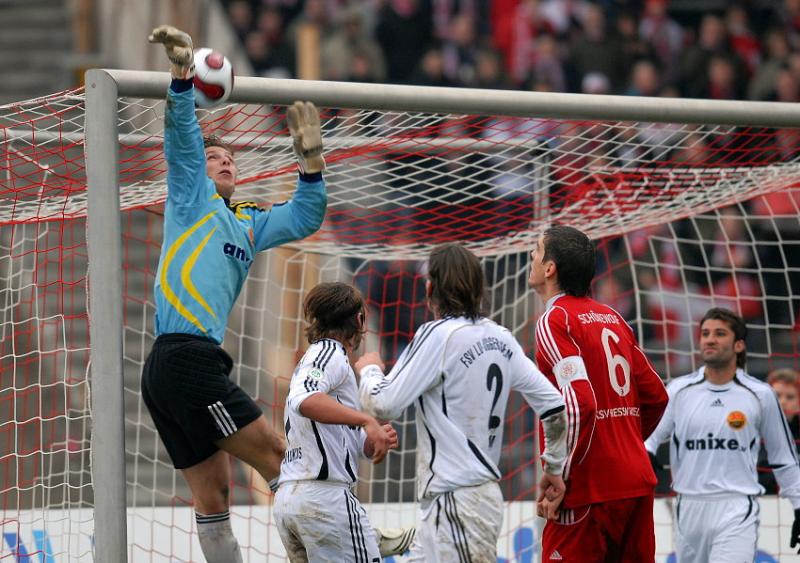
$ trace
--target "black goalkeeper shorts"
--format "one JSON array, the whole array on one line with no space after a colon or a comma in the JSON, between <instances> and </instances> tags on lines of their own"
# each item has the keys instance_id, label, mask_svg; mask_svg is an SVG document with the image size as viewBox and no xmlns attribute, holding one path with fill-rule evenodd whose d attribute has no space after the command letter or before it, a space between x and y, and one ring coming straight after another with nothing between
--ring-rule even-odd
<instances>
[{"instance_id":1,"label":"black goalkeeper shorts","mask_svg":"<svg viewBox=\"0 0 800 563\"><path fill-rule=\"evenodd\" d=\"M213 341L202 337L184 334L163 334L157 338L143 368L141 387L142 395L161 438L176 469L184 469L202 462L217 451L216 441L231 435L262 415L261 409L244 391L228 378L233 364L231 357Z\"/></svg>"}]
</instances>

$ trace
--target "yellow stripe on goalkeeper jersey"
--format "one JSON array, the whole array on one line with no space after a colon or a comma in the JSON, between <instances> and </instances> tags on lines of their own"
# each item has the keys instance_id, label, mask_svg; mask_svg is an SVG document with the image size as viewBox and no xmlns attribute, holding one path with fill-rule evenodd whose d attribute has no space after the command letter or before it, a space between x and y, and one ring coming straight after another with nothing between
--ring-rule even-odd
<instances>
[{"instance_id":1,"label":"yellow stripe on goalkeeper jersey","mask_svg":"<svg viewBox=\"0 0 800 563\"><path fill-rule=\"evenodd\" d=\"M217 316L201 295L194 285L191 279L191 273L200 254L208 242L210 238L217 229L215 226L205 237L197 247L191 254L185 263L181 271L181 280L188 293L216 320Z\"/></svg>"},{"instance_id":2,"label":"yellow stripe on goalkeeper jersey","mask_svg":"<svg viewBox=\"0 0 800 563\"><path fill-rule=\"evenodd\" d=\"M202 218L194 225L185 232L171 245L166 254L162 267L160 281L161 288L167 301L174 307L179 314L185 318L205 334L207 334L207 330L199 321L181 302L170 286L167 280L167 274L172 261L180 248L189 238L192 234L210 219L218 211L216 210L211 212Z\"/></svg>"}]
</instances>

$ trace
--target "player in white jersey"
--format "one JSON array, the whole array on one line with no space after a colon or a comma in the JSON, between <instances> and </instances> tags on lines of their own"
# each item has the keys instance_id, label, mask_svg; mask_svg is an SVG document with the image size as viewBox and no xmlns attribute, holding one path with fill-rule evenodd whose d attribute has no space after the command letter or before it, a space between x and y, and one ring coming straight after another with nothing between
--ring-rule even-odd
<instances>
[{"instance_id":1,"label":"player in white jersey","mask_svg":"<svg viewBox=\"0 0 800 563\"><path fill-rule=\"evenodd\" d=\"M293 373L285 408L284 421L287 442L274 503L274 515L282 541L291 562L340 561L368 563L381 561L376 535L368 522L366 512L352 492L357 479L358 462L362 454L376 463L382 461L388 450L397 446L397 434L389 424L382 425L371 416L360 410L355 376L348 357L359 346L365 327L365 311L363 299L357 289L342 283L323 283L312 289L304 303L304 315L309 325L305 332L310 346Z\"/></svg>"},{"instance_id":2,"label":"player in white jersey","mask_svg":"<svg viewBox=\"0 0 800 563\"><path fill-rule=\"evenodd\" d=\"M700 324L700 347L704 364L697 372L673 380L668 387L670 401L661 422L645 444L648 451L653 455L661 442L670 439L670 461L674 491L678 494L674 509L674 529L678 562L752 562L755 556L758 533L759 511L756 497L764 492L757 478L756 463L762 439L780 489L780 494L790 500L795 514L790 541L792 549L800 542L800 470L793 440L776 396L768 384L752 377L744 371L746 355L746 325L740 317L725 309L713 308L706 313Z\"/></svg>"},{"instance_id":3,"label":"player in white jersey","mask_svg":"<svg viewBox=\"0 0 800 563\"><path fill-rule=\"evenodd\" d=\"M480 311L485 285L481 265L476 256L460 245L446 244L433 250L429 258L426 291L435 320L421 326L388 375L384 377L382 361L377 353L365 354L355 365L361 377L359 392L363 409L381 419L397 419L410 404L416 405L417 445L417 491L420 502L420 522L410 560L430 562L471 561L496 561L496 545L503 518L503 498L498 484L501 474L498 468L503 440L503 423L509 393L513 389L519 391L543 421L545 433L544 470L540 491L549 488L563 494L564 486L561 474L566 455L566 419L564 402L559 392L535 366L509 331L483 316Z\"/></svg>"}]
</instances>

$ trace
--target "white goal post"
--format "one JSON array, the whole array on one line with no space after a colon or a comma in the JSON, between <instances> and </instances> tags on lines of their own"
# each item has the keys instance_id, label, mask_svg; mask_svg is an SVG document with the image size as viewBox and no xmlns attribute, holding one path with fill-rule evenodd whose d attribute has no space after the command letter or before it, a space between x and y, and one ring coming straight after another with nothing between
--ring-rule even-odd
<instances>
[{"instance_id":1,"label":"white goal post","mask_svg":"<svg viewBox=\"0 0 800 563\"><path fill-rule=\"evenodd\" d=\"M88 245L91 358L92 467L95 493L95 559L106 563L127 561L125 440L123 383L122 268L122 232L120 204L119 98L163 99L170 80L168 73L112 70L89 70L86 75L86 172L88 179ZM800 106L791 104L559 94L304 81L238 77L229 103L290 105L295 99L309 100L323 108L486 116L494 115L608 122L639 122L793 128L800 127ZM721 200L690 200L669 219L687 216L692 210L711 209L723 202L736 202L752 196L782 189L780 184L747 193L748 182L741 183L742 195L726 193ZM624 219L616 218L612 227L595 229L592 235L599 236L662 223L665 218L651 213L649 222L634 215L635 225L624 226ZM781 171L795 181L800 175L778 163L763 174L750 179L751 184L770 181ZM510 236L507 248L521 251L531 246L536 229ZM412 244L405 248L409 257L422 258L427 248L422 244ZM349 249L349 255L357 257L358 252ZM308 250L316 250L311 242Z\"/></svg>"}]
</instances>

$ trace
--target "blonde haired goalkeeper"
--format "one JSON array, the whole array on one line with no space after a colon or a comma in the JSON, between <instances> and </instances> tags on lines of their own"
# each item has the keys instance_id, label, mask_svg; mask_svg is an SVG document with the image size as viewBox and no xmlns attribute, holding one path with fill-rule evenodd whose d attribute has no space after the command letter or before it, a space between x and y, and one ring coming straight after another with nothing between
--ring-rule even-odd
<instances>
[{"instance_id":1,"label":"blonde haired goalkeeper","mask_svg":"<svg viewBox=\"0 0 800 563\"><path fill-rule=\"evenodd\" d=\"M172 80L167 93L164 130L164 149L168 168L163 241L155 287L157 337L143 369L141 393L176 469L180 469L191 491L195 508L198 536L205 559L210 563L242 562L242 555L230 523L228 486L231 478L229 454L247 462L269 482L278 476L285 445L252 398L228 378L234 362L221 346L228 317L257 253L310 235L321 227L327 204L319 114L310 102L297 102L288 110L289 126L300 171L293 199L266 209L252 202L232 203L238 173L232 148L216 137L203 137L195 114L192 41L189 35L171 26L159 26L150 34L149 41L163 44L170 59Z\"/></svg>"}]
</instances>

